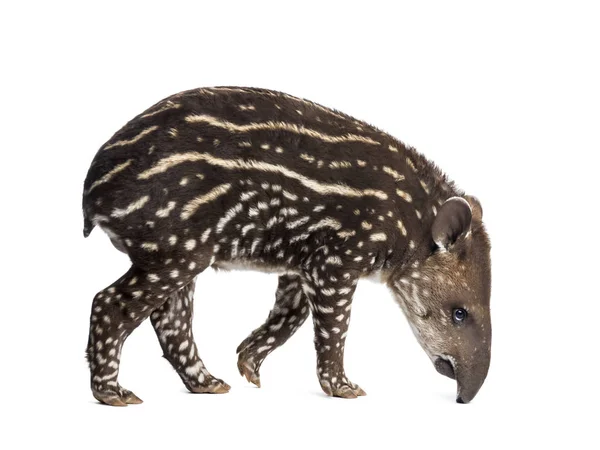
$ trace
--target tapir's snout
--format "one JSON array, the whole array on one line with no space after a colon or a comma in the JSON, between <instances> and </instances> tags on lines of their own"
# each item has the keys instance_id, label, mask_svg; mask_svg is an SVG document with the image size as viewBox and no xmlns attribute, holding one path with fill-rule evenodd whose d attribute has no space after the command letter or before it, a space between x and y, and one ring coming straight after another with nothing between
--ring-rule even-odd
<instances>
[{"instance_id":1,"label":"tapir's snout","mask_svg":"<svg viewBox=\"0 0 600 450\"><path fill-rule=\"evenodd\" d=\"M439 373L457 381L457 393L456 402L463 404L469 403L477 394L484 382L487 376L490 361L489 356L481 358L477 364L470 366L461 364L453 358L449 356L444 355L436 358L434 362L434 366Z\"/></svg>"},{"instance_id":2,"label":"tapir's snout","mask_svg":"<svg viewBox=\"0 0 600 450\"><path fill-rule=\"evenodd\" d=\"M456 402L463 404L469 403L476 395L480 389L487 375L487 365L484 370L462 370L457 378L457 393Z\"/></svg>"}]
</instances>

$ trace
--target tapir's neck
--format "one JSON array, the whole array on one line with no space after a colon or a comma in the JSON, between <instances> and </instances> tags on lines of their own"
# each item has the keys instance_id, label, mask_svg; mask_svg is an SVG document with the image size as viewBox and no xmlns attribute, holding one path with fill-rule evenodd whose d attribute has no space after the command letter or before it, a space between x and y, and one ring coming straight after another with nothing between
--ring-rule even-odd
<instances>
[{"instance_id":1,"label":"tapir's neck","mask_svg":"<svg viewBox=\"0 0 600 450\"><path fill-rule=\"evenodd\" d=\"M424 206L432 206L436 204L440 205L449 198L453 196L461 196L465 194L456 187L454 182L448 179L446 175L431 161L411 147L405 145L404 150L404 155L407 159L406 163L410 171L414 173L417 183L413 183L413 188L421 187L421 195L416 196L416 200L422 199L422 205L415 203L415 207ZM430 205L426 205L429 201Z\"/></svg>"},{"instance_id":2,"label":"tapir's neck","mask_svg":"<svg viewBox=\"0 0 600 450\"><path fill-rule=\"evenodd\" d=\"M386 270L382 271L381 281L387 281L392 274L396 276L412 270L430 255L433 248L433 241L431 237L431 227L439 209L444 202L451 197L465 195L455 185L435 164L428 160L414 149L398 142L399 153L393 162L401 178L397 183L398 188L396 201L398 217L406 231L409 244L408 248L392 249L385 263Z\"/></svg>"}]
</instances>

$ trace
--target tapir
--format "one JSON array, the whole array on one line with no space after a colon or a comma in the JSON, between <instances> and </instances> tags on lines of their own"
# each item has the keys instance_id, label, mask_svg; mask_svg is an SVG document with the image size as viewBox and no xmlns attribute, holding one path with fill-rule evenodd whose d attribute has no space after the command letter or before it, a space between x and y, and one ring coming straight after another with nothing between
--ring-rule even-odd
<instances>
[{"instance_id":1,"label":"tapir","mask_svg":"<svg viewBox=\"0 0 600 450\"><path fill-rule=\"evenodd\" d=\"M417 339L438 372L457 381L456 402L467 403L474 398L487 376L491 350L491 277L490 242L482 220L482 207L477 198L461 191L437 166L411 147L371 125L340 112L288 94L264 89L233 87L191 89L166 98L132 119L98 150L85 179L83 196L84 236L98 225L117 249L127 254L132 266L122 277L95 295L92 306L87 354L93 396L101 403L116 406L141 403L141 399L118 383L121 350L126 339L146 318L150 318L164 354L191 393L226 393L231 386L209 373L199 355L192 332L193 296L197 276L208 268L231 270L240 269L277 273L279 278L275 304L265 321L237 347L239 373L260 387L260 367L267 356L291 337L311 314L313 320L318 380L323 391L330 396L355 399L366 392L346 376L343 359L354 291L360 279L369 278L385 284L405 315Z\"/></svg>"}]
</instances>

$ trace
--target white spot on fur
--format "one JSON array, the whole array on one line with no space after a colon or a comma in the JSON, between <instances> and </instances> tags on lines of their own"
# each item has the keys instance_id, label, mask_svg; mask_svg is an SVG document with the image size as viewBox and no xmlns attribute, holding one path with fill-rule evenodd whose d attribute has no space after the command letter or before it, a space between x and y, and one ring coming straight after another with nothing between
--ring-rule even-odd
<instances>
[{"instance_id":1,"label":"white spot on fur","mask_svg":"<svg viewBox=\"0 0 600 450\"><path fill-rule=\"evenodd\" d=\"M387 240L387 236L385 233L381 232L379 233L374 233L370 235L370 240L375 242L378 241L385 241Z\"/></svg>"},{"instance_id":2,"label":"white spot on fur","mask_svg":"<svg viewBox=\"0 0 600 450\"><path fill-rule=\"evenodd\" d=\"M176 204L176 202L172 201L170 201L165 208L157 210L156 215L157 216L163 218L168 217L171 211L175 208Z\"/></svg>"},{"instance_id":3,"label":"white spot on fur","mask_svg":"<svg viewBox=\"0 0 600 450\"><path fill-rule=\"evenodd\" d=\"M141 248L145 250L153 252L158 251L159 248L157 244L155 243L149 242L145 242L141 244Z\"/></svg>"},{"instance_id":4,"label":"white spot on fur","mask_svg":"<svg viewBox=\"0 0 600 450\"><path fill-rule=\"evenodd\" d=\"M408 193L402 190L398 189L396 191L397 195L407 202L411 203L412 201L412 196Z\"/></svg>"},{"instance_id":5,"label":"white spot on fur","mask_svg":"<svg viewBox=\"0 0 600 450\"><path fill-rule=\"evenodd\" d=\"M324 228L331 228L335 230L339 230L342 226L340 222L335 219L330 217L327 217L312 225L308 227L308 231L313 231Z\"/></svg>"},{"instance_id":6,"label":"white spot on fur","mask_svg":"<svg viewBox=\"0 0 600 450\"><path fill-rule=\"evenodd\" d=\"M402 221L400 220L398 220L397 223L398 227L401 232L402 235L406 237L407 235L407 230Z\"/></svg>"},{"instance_id":7,"label":"white spot on fur","mask_svg":"<svg viewBox=\"0 0 600 450\"><path fill-rule=\"evenodd\" d=\"M217 234L221 234L229 221L242 211L243 206L241 203L237 203L234 207L230 208L222 218L218 221L216 229Z\"/></svg>"},{"instance_id":8,"label":"white spot on fur","mask_svg":"<svg viewBox=\"0 0 600 450\"><path fill-rule=\"evenodd\" d=\"M211 232L211 228L208 228L202 233L201 238L201 243L206 243L209 237Z\"/></svg>"}]
</instances>

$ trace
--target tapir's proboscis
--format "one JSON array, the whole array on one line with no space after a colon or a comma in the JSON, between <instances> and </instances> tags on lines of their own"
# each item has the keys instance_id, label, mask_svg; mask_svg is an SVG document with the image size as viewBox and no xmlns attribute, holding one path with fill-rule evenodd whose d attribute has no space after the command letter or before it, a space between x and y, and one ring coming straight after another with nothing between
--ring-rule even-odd
<instances>
[{"instance_id":1,"label":"tapir's proboscis","mask_svg":"<svg viewBox=\"0 0 600 450\"><path fill-rule=\"evenodd\" d=\"M237 347L239 373L260 387L259 369L265 358L290 338L311 314L314 326L318 381L327 395L352 399L366 393L346 376L343 359L354 291L361 277L375 279L387 285L410 323L412 330L439 373L457 380L457 403L468 403L477 394L489 371L491 338L490 301L490 243L482 221L482 207L477 199L462 192L436 166L412 148L372 126L330 108L280 92L256 88L216 87L186 91L162 100L129 122L98 150L86 177L83 194L84 236L98 225L109 237L115 247L129 256L132 264L127 273L94 296L87 350L93 396L100 402L118 407L142 401L117 382L122 345L133 330L149 316L165 356L192 393L226 393L231 386L210 374L199 356L192 333L193 295L197 275L207 269L248 269L279 274L275 304L265 321Z\"/></svg>"}]
</instances>

